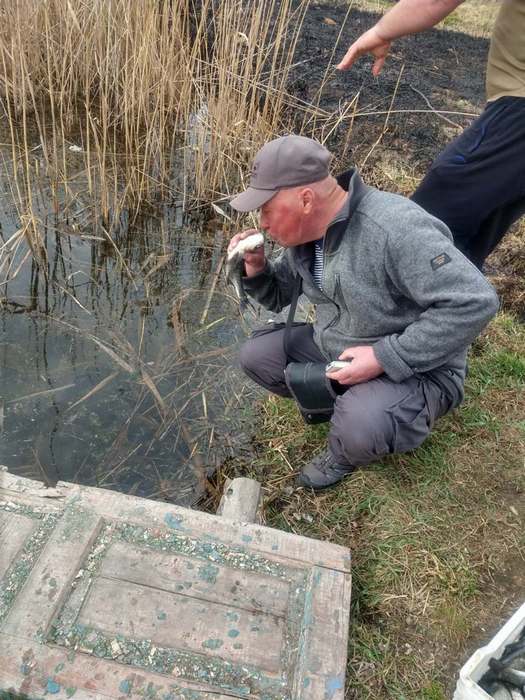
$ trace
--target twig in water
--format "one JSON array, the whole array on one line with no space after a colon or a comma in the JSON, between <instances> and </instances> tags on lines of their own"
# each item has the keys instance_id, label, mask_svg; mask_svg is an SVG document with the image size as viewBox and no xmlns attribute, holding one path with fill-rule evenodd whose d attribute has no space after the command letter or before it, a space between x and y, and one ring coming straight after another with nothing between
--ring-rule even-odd
<instances>
[{"instance_id":1,"label":"twig in water","mask_svg":"<svg viewBox=\"0 0 525 700\"><path fill-rule=\"evenodd\" d=\"M200 326L205 322L209 309L216 285L220 275L224 261L226 256L224 254L220 259L215 272L212 279L212 282L203 312L200 319Z\"/></svg>"},{"instance_id":2,"label":"twig in water","mask_svg":"<svg viewBox=\"0 0 525 700\"><path fill-rule=\"evenodd\" d=\"M154 398L157 405L158 410L162 420L165 421L169 414L169 410L166 405L159 392L155 384L145 369L142 366L141 373L144 384L148 387Z\"/></svg>"},{"instance_id":3,"label":"twig in water","mask_svg":"<svg viewBox=\"0 0 525 700\"><path fill-rule=\"evenodd\" d=\"M75 386L75 383L64 385L64 386L32 393L28 395L22 396L11 400L6 403L11 404L41 396L48 395L70 388Z\"/></svg>"},{"instance_id":4,"label":"twig in water","mask_svg":"<svg viewBox=\"0 0 525 700\"><path fill-rule=\"evenodd\" d=\"M171 319L174 332L175 348L177 357L182 357L185 352L184 344L185 342L185 332L183 323L181 317L181 307L183 302L187 295L186 291L177 299L173 300L172 304Z\"/></svg>"},{"instance_id":5,"label":"twig in water","mask_svg":"<svg viewBox=\"0 0 525 700\"><path fill-rule=\"evenodd\" d=\"M39 470L41 474L44 483L46 487L52 486L52 481L49 477L40 460L38 456L38 452L33 448L31 448L35 461L35 463Z\"/></svg>"},{"instance_id":6,"label":"twig in water","mask_svg":"<svg viewBox=\"0 0 525 700\"><path fill-rule=\"evenodd\" d=\"M66 409L64 413L71 410L75 407L89 398L102 389L114 379L119 373L119 371L116 371L111 374L102 380L86 394L82 398L78 400Z\"/></svg>"},{"instance_id":7,"label":"twig in water","mask_svg":"<svg viewBox=\"0 0 525 700\"><path fill-rule=\"evenodd\" d=\"M206 473L206 468L197 447L189 430L183 420L180 424L182 434L185 441L191 451L189 458L200 489L202 494L208 493L212 493L217 496L218 492L214 485L208 480Z\"/></svg>"},{"instance_id":8,"label":"twig in water","mask_svg":"<svg viewBox=\"0 0 525 700\"><path fill-rule=\"evenodd\" d=\"M112 468L109 472L105 473L102 479L98 484L99 487L106 483L110 476L115 472L136 452L142 447L142 443L139 443L119 462Z\"/></svg>"},{"instance_id":9,"label":"twig in water","mask_svg":"<svg viewBox=\"0 0 525 700\"><path fill-rule=\"evenodd\" d=\"M133 275L122 254L118 247L113 240L111 236L104 226L101 224L101 228L105 235L107 240L115 251L122 267L136 290L138 289Z\"/></svg>"}]
</instances>

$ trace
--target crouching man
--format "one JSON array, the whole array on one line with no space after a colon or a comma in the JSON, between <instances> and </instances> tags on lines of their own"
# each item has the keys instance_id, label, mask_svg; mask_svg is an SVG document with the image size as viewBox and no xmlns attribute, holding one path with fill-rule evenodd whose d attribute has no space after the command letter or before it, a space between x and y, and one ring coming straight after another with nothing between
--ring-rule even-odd
<instances>
[{"instance_id":1,"label":"crouching man","mask_svg":"<svg viewBox=\"0 0 525 700\"><path fill-rule=\"evenodd\" d=\"M266 143L255 157L249 187L230 202L240 212L259 210L261 229L285 250L274 260L266 259L263 247L244 254L246 292L274 313L292 304L298 288L316 306L315 322L257 333L241 348L241 365L250 378L277 395L290 397L284 369L291 363L327 363L337 359L351 362L329 375L340 388L333 409L327 448L302 468L298 483L317 490L333 485L358 468L389 454L412 450L424 441L436 420L462 402L468 347L497 311L498 301L495 291L479 271L454 247L448 227L408 199L364 185L355 168L336 178L329 173L331 154L316 141L292 134ZM251 229L233 236L229 250L255 231Z\"/></svg>"}]
</instances>

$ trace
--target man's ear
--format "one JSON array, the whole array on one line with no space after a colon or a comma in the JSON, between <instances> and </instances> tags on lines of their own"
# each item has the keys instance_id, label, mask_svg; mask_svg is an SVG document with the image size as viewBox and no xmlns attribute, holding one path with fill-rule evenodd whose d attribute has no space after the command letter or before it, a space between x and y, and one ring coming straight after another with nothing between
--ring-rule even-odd
<instances>
[{"instance_id":1,"label":"man's ear","mask_svg":"<svg viewBox=\"0 0 525 700\"><path fill-rule=\"evenodd\" d=\"M309 214L312 212L314 199L314 194L312 188L305 188L301 190L300 195L304 213Z\"/></svg>"}]
</instances>

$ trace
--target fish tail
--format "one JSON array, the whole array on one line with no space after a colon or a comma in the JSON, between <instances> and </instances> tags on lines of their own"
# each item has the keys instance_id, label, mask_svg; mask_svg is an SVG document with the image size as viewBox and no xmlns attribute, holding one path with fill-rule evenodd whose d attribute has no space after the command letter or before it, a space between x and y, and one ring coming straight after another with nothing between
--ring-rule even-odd
<instances>
[{"instance_id":1,"label":"fish tail","mask_svg":"<svg viewBox=\"0 0 525 700\"><path fill-rule=\"evenodd\" d=\"M250 309L253 314L256 315L256 311L255 307L248 297L244 295L244 297L240 299L239 305L240 313L243 314L245 313L247 309Z\"/></svg>"}]
</instances>

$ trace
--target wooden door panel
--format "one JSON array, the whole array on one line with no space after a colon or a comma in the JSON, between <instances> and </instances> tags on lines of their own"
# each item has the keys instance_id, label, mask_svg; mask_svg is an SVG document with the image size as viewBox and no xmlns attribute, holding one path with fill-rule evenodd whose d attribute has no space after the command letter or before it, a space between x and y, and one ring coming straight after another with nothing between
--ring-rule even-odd
<instances>
[{"instance_id":1,"label":"wooden door panel","mask_svg":"<svg viewBox=\"0 0 525 700\"><path fill-rule=\"evenodd\" d=\"M235 522L211 515L98 489L59 483L55 499L46 501L40 485L2 473L0 497L0 690L24 697L124 698L161 700L217 700L221 698L257 698L261 700L343 700L350 593L350 557L347 549L257 525Z\"/></svg>"}]
</instances>

